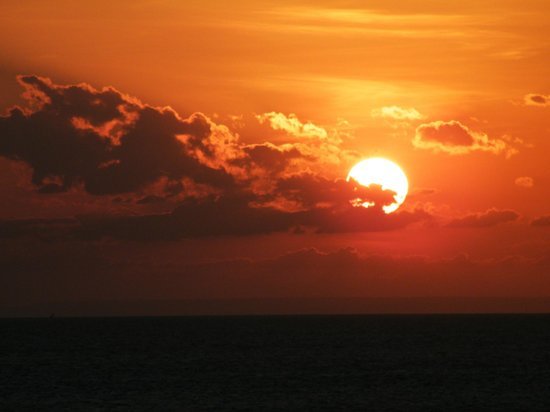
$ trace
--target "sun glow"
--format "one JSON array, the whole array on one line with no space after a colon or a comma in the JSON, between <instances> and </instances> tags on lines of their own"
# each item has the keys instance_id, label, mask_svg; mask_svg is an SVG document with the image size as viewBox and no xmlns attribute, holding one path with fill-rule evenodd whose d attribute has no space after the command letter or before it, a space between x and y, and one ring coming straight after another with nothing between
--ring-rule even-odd
<instances>
[{"instance_id":1,"label":"sun glow","mask_svg":"<svg viewBox=\"0 0 550 412\"><path fill-rule=\"evenodd\" d=\"M406 175L398 165L391 161L383 158L369 158L358 163L351 169L347 177L348 182L352 179L362 186L369 187L376 185L380 186L382 190L390 190L396 193L394 197L395 202L382 207L385 213L391 213L398 209L405 199L408 192L408 181ZM352 202L352 204L368 208L376 204L372 201L364 201L360 200L357 202Z\"/></svg>"}]
</instances>

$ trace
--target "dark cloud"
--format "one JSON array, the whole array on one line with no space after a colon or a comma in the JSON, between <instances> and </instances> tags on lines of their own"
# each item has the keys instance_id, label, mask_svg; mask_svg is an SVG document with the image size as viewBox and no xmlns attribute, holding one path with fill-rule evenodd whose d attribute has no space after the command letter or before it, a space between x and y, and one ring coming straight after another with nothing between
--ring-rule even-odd
<instances>
[{"instance_id":1,"label":"dark cloud","mask_svg":"<svg viewBox=\"0 0 550 412\"><path fill-rule=\"evenodd\" d=\"M418 127L418 131L423 141L430 142L436 142L446 146L459 146L467 147L472 145L475 143L475 139L471 132L467 127L456 121L449 122L436 122L428 124L424 124Z\"/></svg>"},{"instance_id":2,"label":"dark cloud","mask_svg":"<svg viewBox=\"0 0 550 412\"><path fill-rule=\"evenodd\" d=\"M450 259L430 259L419 256L401 257L365 256L350 248L341 249L330 252L322 252L311 248L288 253L278 257L249 263L247 267L237 266L236 273L249 273L250 282L254 282L253 276L259 276L263 282L267 282L266 289L279 292L281 296L297 292L296 295L341 296L482 296L514 295L544 295L550 289L550 280L544 274L550 263L549 259L526 259L518 256L488 261L477 261L463 254ZM531 274L531 279L543 288L538 289L525 284L523 276ZM293 279L301 279L294 282L298 291L289 292L286 286ZM510 288L512 284L517 285L518 289ZM280 283L281 276L286 279Z\"/></svg>"},{"instance_id":3,"label":"dark cloud","mask_svg":"<svg viewBox=\"0 0 550 412\"><path fill-rule=\"evenodd\" d=\"M531 225L537 227L545 227L550 226L550 216L541 216L531 221Z\"/></svg>"},{"instance_id":4,"label":"dark cloud","mask_svg":"<svg viewBox=\"0 0 550 412\"><path fill-rule=\"evenodd\" d=\"M484 133L474 131L458 121L453 120L449 121L436 121L419 125L416 130L415 136L412 142L415 147L422 149L427 149L436 152L442 152L454 155L460 155L470 153L476 151L482 151L495 154L504 153L508 156L513 155L517 150L511 147L506 141L499 139L492 139Z\"/></svg>"},{"instance_id":5,"label":"dark cloud","mask_svg":"<svg viewBox=\"0 0 550 412\"><path fill-rule=\"evenodd\" d=\"M296 214L282 212L272 208L264 208L252 207L248 204L252 196L238 195L239 196L210 197L199 199L193 198L185 200L172 213L166 214L138 216L84 216L80 217L81 227L78 234L82 238L92 240L107 237L130 240L150 241L155 240L173 240L189 237L262 234L285 231L296 225L298 218Z\"/></svg>"},{"instance_id":6,"label":"dark cloud","mask_svg":"<svg viewBox=\"0 0 550 412\"><path fill-rule=\"evenodd\" d=\"M329 210L323 210L315 216L319 226L319 232L328 233L343 233L384 231L401 229L418 222L426 222L432 220L433 216L427 212L421 209L416 209L412 211L400 211L389 214L386 214L378 208L348 207L339 213L335 214Z\"/></svg>"},{"instance_id":7,"label":"dark cloud","mask_svg":"<svg viewBox=\"0 0 550 412\"><path fill-rule=\"evenodd\" d=\"M372 185L368 187L361 186L354 180L347 181L343 179L330 180L323 177L309 173L303 173L286 176L278 180L274 192L274 196L281 196L287 200L291 200L296 202L305 208L313 208L319 206L347 207L350 202L357 204L368 203L366 202L375 203L372 207L380 209L384 206L392 205L395 201L396 192L389 190L384 190L378 185Z\"/></svg>"},{"instance_id":8,"label":"dark cloud","mask_svg":"<svg viewBox=\"0 0 550 412\"><path fill-rule=\"evenodd\" d=\"M262 144L254 144L243 147L243 150L246 156L235 160L234 163L243 167L248 167L255 166L269 171L272 173L280 173L286 168L291 160L294 159L303 157L302 153L297 149L293 147L289 148L281 148L269 143L264 143Z\"/></svg>"},{"instance_id":9,"label":"dark cloud","mask_svg":"<svg viewBox=\"0 0 550 412\"><path fill-rule=\"evenodd\" d=\"M194 153L198 148L205 157L212 156L210 147L205 143L211 132L211 122L199 112L186 119L181 119L173 110L149 107L109 87L99 91L85 85L61 86L53 84L50 80L35 76L21 76L18 81L28 89L25 95L32 109L13 108L7 116L0 117L0 154L11 159L24 161L33 168L32 182L44 193L60 192L80 183L91 194L112 194L135 191L163 177L170 179L190 178L197 182L215 186L230 186L234 179L222 168L214 168L198 160ZM55 187L47 179L56 179L60 182Z\"/></svg>"},{"instance_id":10,"label":"dark cloud","mask_svg":"<svg viewBox=\"0 0 550 412\"><path fill-rule=\"evenodd\" d=\"M80 226L79 222L75 219L69 218L64 219L31 219L9 220L0 220L0 239L12 239L26 237L34 238L45 241L64 240L69 240L73 238L74 230Z\"/></svg>"},{"instance_id":11,"label":"dark cloud","mask_svg":"<svg viewBox=\"0 0 550 412\"><path fill-rule=\"evenodd\" d=\"M43 194L52 194L61 193L65 191L65 189L62 185L53 183L45 183L38 189L38 193Z\"/></svg>"},{"instance_id":12,"label":"dark cloud","mask_svg":"<svg viewBox=\"0 0 550 412\"><path fill-rule=\"evenodd\" d=\"M148 204L161 203L165 201L165 198L164 198L160 196L152 195L148 195L136 201L137 204Z\"/></svg>"},{"instance_id":13,"label":"dark cloud","mask_svg":"<svg viewBox=\"0 0 550 412\"><path fill-rule=\"evenodd\" d=\"M108 238L135 241L171 241L180 239L210 236L245 236L287 232L300 234L307 230L319 233L343 233L389 231L405 228L409 225L428 221L433 218L430 214L420 209L412 211L400 211L387 215L379 208L354 207L349 204L343 204L338 208L318 208L296 211L287 211L271 207L252 206L250 202L254 195L237 194L233 196L197 198L186 199L170 213L142 215L83 215L73 219L50 220L46 219L32 220L17 220L0 222L1 237L11 238L32 237L44 240L78 240L93 241ZM162 201L158 199L152 200L146 199L142 203ZM48 238L48 231L52 231L52 236Z\"/></svg>"},{"instance_id":14,"label":"dark cloud","mask_svg":"<svg viewBox=\"0 0 550 412\"><path fill-rule=\"evenodd\" d=\"M422 210L396 212L388 215L379 209L373 208L354 207L349 204L338 209L330 208L318 208L300 211L286 211L270 207L258 207L249 205L251 197L241 195L233 197L211 197L200 199L187 199L170 214L108 217L104 216L88 216L79 218L81 225L77 233L80 238L92 240L108 237L121 239L146 241L161 240L174 240L190 237L215 236L239 236L289 232L300 233L305 228L321 233L338 233L384 231L401 229L411 224L430 220L433 216Z\"/></svg>"},{"instance_id":15,"label":"dark cloud","mask_svg":"<svg viewBox=\"0 0 550 412\"><path fill-rule=\"evenodd\" d=\"M22 306L35 303L84 301L99 305L105 300L184 299L210 299L295 298L300 299L316 297L337 298L377 297L382 298L401 297L547 297L550 292L550 279L547 275L550 265L550 260L537 258L529 259L517 256L493 260L476 260L464 255L446 259L430 259L418 256L394 257L361 254L350 248L322 252L311 247L268 258L256 259L237 258L203 262L190 262L171 255L167 261L158 258L158 254L146 245L129 246L74 243L62 248L50 243L41 249L25 247L0 255L0 264L3 269L0 273L0 302L6 306ZM67 253L71 254L71 259L66 258Z\"/></svg>"},{"instance_id":16,"label":"dark cloud","mask_svg":"<svg viewBox=\"0 0 550 412\"><path fill-rule=\"evenodd\" d=\"M524 101L526 105L533 106L539 106L543 107L550 106L550 97L549 95L537 94L528 94L524 97Z\"/></svg>"},{"instance_id":17,"label":"dark cloud","mask_svg":"<svg viewBox=\"0 0 550 412\"><path fill-rule=\"evenodd\" d=\"M199 236L244 235L292 231L298 233L306 229L324 233L394 230L431 217L421 210L386 215L381 208L395 202L395 193L375 185L365 188L352 181L330 178L313 172L327 155L323 150L330 140L327 134L311 133L306 143L276 145L269 142L258 144L242 144L225 126L215 124L203 114L196 113L184 119L171 109L151 107L112 88L97 90L85 84L62 86L37 76L20 76L19 81L26 89L27 108L13 108L6 116L0 117L0 155L27 163L32 169L32 182L41 194L55 195L77 186L94 195L117 195L112 202L141 205L165 205L154 210L163 214L137 215L110 215L79 216L73 235L86 239L109 237L140 240L171 239ZM297 125L297 118L278 117L286 126ZM319 130L311 124L306 124L300 133ZM336 139L326 151L334 153ZM368 203L372 207L352 207ZM21 230L25 236L30 234L29 230Z\"/></svg>"},{"instance_id":18,"label":"dark cloud","mask_svg":"<svg viewBox=\"0 0 550 412\"><path fill-rule=\"evenodd\" d=\"M75 117L85 119L95 126L99 126L115 119L123 120L124 116L121 110L120 106L128 105L128 109L133 111L138 108L135 104L130 102L113 88L108 88L98 91L85 84L65 86L54 85L49 79L32 75L18 77L18 81L26 90L25 97L42 111L57 115L61 118L71 119Z\"/></svg>"},{"instance_id":19,"label":"dark cloud","mask_svg":"<svg viewBox=\"0 0 550 412\"><path fill-rule=\"evenodd\" d=\"M491 227L503 223L518 220L519 214L512 210L503 210L491 209L482 213L472 214L452 220L448 225L449 227L462 228L480 228Z\"/></svg>"}]
</instances>

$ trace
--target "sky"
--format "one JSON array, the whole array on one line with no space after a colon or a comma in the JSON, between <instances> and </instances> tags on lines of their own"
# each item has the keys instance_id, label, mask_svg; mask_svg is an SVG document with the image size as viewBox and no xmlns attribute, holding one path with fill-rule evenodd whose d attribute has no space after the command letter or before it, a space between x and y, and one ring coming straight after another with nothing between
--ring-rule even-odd
<instances>
[{"instance_id":1,"label":"sky","mask_svg":"<svg viewBox=\"0 0 550 412\"><path fill-rule=\"evenodd\" d=\"M454 2L428 1L237 1L233 2L152 0L100 2L0 2L0 315L86 314L293 313L451 311L550 311L550 103L550 7L547 1ZM382 157L399 164L409 180L409 195L397 211L386 215L381 206L391 204L396 193L374 186L365 189L345 180L351 167L369 157ZM353 206L358 195L376 205L369 208Z\"/></svg>"}]
</instances>

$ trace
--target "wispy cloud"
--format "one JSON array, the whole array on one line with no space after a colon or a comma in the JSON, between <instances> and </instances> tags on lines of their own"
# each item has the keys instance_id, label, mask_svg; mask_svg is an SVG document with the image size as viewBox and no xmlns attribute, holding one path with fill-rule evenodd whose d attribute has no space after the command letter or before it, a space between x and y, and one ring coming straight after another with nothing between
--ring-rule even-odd
<instances>
[{"instance_id":1,"label":"wispy cloud","mask_svg":"<svg viewBox=\"0 0 550 412\"><path fill-rule=\"evenodd\" d=\"M448 225L448 227L461 228L485 228L495 226L500 224L517 220L519 218L519 214L513 210L506 210L490 209L485 212L481 213L470 214L463 217L452 220Z\"/></svg>"},{"instance_id":2,"label":"wispy cloud","mask_svg":"<svg viewBox=\"0 0 550 412\"><path fill-rule=\"evenodd\" d=\"M385 106L371 111L371 116L376 118L377 117L387 119L391 119L401 121L414 120L418 120L424 118L424 117L419 111L414 108L405 108L393 105L395 106Z\"/></svg>"}]
</instances>

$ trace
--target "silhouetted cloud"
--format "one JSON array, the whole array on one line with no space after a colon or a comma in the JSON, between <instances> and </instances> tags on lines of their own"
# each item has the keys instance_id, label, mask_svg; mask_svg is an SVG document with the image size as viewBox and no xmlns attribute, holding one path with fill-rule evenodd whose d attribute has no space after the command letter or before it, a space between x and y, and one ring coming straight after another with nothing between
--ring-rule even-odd
<instances>
[{"instance_id":1,"label":"silhouetted cloud","mask_svg":"<svg viewBox=\"0 0 550 412\"><path fill-rule=\"evenodd\" d=\"M524 103L529 106L536 106L545 107L550 106L550 95L536 94L531 93L533 94L527 94L524 98Z\"/></svg>"},{"instance_id":2,"label":"silhouetted cloud","mask_svg":"<svg viewBox=\"0 0 550 412\"><path fill-rule=\"evenodd\" d=\"M448 225L449 227L462 228L480 228L491 227L503 223L518 220L519 214L512 210L504 210L490 209L485 212L475 214L471 214L463 217L452 220Z\"/></svg>"},{"instance_id":3,"label":"silhouetted cloud","mask_svg":"<svg viewBox=\"0 0 550 412\"><path fill-rule=\"evenodd\" d=\"M262 122L268 122L271 127L295 137L308 137L304 142L282 143L278 145L268 142L253 144L242 143L226 126L214 123L202 113L195 113L185 119L169 108L151 107L110 87L97 90L86 84L62 86L39 76L19 76L18 80L26 89L24 96L28 104L27 108L14 107L7 115L0 117L0 155L29 164L33 169L32 183L37 186L39 193L58 193L80 185L91 194L100 195L136 192L162 180L168 192L175 188L189 196L197 195L191 188L196 184L210 186L216 193L246 188L264 192L269 189L269 180L275 179L289 168L314 170L319 164L341 162L341 156L351 156L348 151L339 149L340 138L335 133L329 137L326 130L309 122L302 123L294 114L268 113L256 117Z\"/></svg>"},{"instance_id":4,"label":"silhouetted cloud","mask_svg":"<svg viewBox=\"0 0 550 412\"><path fill-rule=\"evenodd\" d=\"M531 221L531 225L537 227L545 227L550 226L550 215L546 215L548 216L541 216Z\"/></svg>"},{"instance_id":5,"label":"silhouetted cloud","mask_svg":"<svg viewBox=\"0 0 550 412\"><path fill-rule=\"evenodd\" d=\"M196 182L216 186L232 186L234 178L221 167L213 167L198 159L197 150L206 158L214 156L207 142L214 126L204 115L197 113L183 120L171 109L150 107L111 88L96 90L87 85L58 86L47 79L36 76L21 76L17 79L27 90L25 95L32 109L13 108L7 116L0 117L0 154L9 158L26 162L33 168L32 182L44 193L60 192L81 183L89 193L101 195L135 191L163 177L170 179L189 178Z\"/></svg>"},{"instance_id":6,"label":"silhouetted cloud","mask_svg":"<svg viewBox=\"0 0 550 412\"><path fill-rule=\"evenodd\" d=\"M80 223L75 218L64 218L62 219L29 219L7 220L0 220L0 239L13 239L25 237L35 238L43 241L66 240L73 239L74 230L80 227Z\"/></svg>"},{"instance_id":7,"label":"silhouetted cloud","mask_svg":"<svg viewBox=\"0 0 550 412\"><path fill-rule=\"evenodd\" d=\"M308 209L318 207L324 208L331 207L345 207L349 206L350 202L355 205L359 205L365 203L373 203L372 206L380 209L395 202L396 192L389 190L384 190L378 185L372 185L368 187L361 186L353 178L348 181L341 179L331 180L309 173L301 173L284 177L278 180L273 196L276 198L280 196L286 200L290 200L296 202L300 207Z\"/></svg>"},{"instance_id":8,"label":"silhouetted cloud","mask_svg":"<svg viewBox=\"0 0 550 412\"><path fill-rule=\"evenodd\" d=\"M233 164L246 169L248 175L255 175L255 169L259 168L271 175L280 173L284 171L292 159L297 159L305 157L297 148L288 146L280 147L267 142L262 144L253 144L241 147L244 155L232 161Z\"/></svg>"},{"instance_id":9,"label":"silhouetted cloud","mask_svg":"<svg viewBox=\"0 0 550 412\"><path fill-rule=\"evenodd\" d=\"M0 117L0 155L27 163L32 169L32 183L38 187L38 192L52 196L76 186L94 195L118 195L112 202L140 205L166 204L159 214L139 215L128 210L128 215L109 215L79 216L77 224L71 223L69 234L86 240L107 237L138 240L177 239L184 237L261 234L290 231L345 232L394 230L432 217L422 210L385 215L381 207L395 202L395 193L377 186L366 188L353 181L327 177L318 171L340 162L349 153L340 149L341 137L309 122L301 122L296 116L273 112L257 116L257 120L289 135L292 142L244 144L226 126L217 124L199 112L184 119L170 108L151 107L112 88L95 89L85 84L62 86L39 76L21 76L17 79L26 89L27 108L14 107L6 116ZM16 222L9 232L15 237L18 226L24 236L32 234L34 226ZM177 205L170 214L168 200ZM352 207L369 203L373 207Z\"/></svg>"},{"instance_id":10,"label":"silhouetted cloud","mask_svg":"<svg viewBox=\"0 0 550 412\"><path fill-rule=\"evenodd\" d=\"M402 229L412 224L429 221L434 217L421 209L410 211L397 211L387 216L380 207L365 208L352 206L348 203L334 203L334 207L323 207L295 210L285 210L271 206L257 206L251 201L258 198L252 194L241 193L230 196L211 196L204 198L190 198L185 200L170 213L139 215L82 215L72 219L40 219L0 221L1 238L11 239L28 237L51 241L58 240L75 240L93 241L108 238L141 241L167 241L189 238L219 236L242 236L278 233L302 233L306 231L321 233L345 233L387 231ZM159 202L163 199L143 198L142 203ZM343 198L330 199L331 202L344 202Z\"/></svg>"},{"instance_id":11,"label":"silhouetted cloud","mask_svg":"<svg viewBox=\"0 0 550 412\"><path fill-rule=\"evenodd\" d=\"M251 206L249 197L243 196L231 197L227 196L219 198L187 199L170 214L135 216L79 216L81 226L74 232L82 239L94 240L104 238L112 238L143 241L166 240L174 240L190 237L219 236L240 236L266 234L281 232L300 232L307 229L320 233L342 233L384 231L401 229L414 223L430 220L433 216L422 210L396 212L388 216L381 209L344 206L339 209L323 208L295 211L287 211L271 207Z\"/></svg>"},{"instance_id":12,"label":"silhouetted cloud","mask_svg":"<svg viewBox=\"0 0 550 412\"><path fill-rule=\"evenodd\" d=\"M145 204L160 203L165 201L166 200L162 197L154 195L148 195L136 201L137 204Z\"/></svg>"},{"instance_id":13,"label":"silhouetted cloud","mask_svg":"<svg viewBox=\"0 0 550 412\"><path fill-rule=\"evenodd\" d=\"M453 120L449 121L436 121L419 125L416 130L415 136L412 142L415 147L422 149L427 149L436 152L442 152L454 155L460 155L470 153L476 151L481 151L496 154L504 153L508 157L518 152L505 141L500 139L492 139L484 133L473 131L458 121Z\"/></svg>"},{"instance_id":14,"label":"silhouetted cloud","mask_svg":"<svg viewBox=\"0 0 550 412\"><path fill-rule=\"evenodd\" d=\"M69 246L61 244L47 244L40 251L32 248L33 243L22 243L21 247L11 249L0 255L0 282L3 286L0 290L1 306L21 306L34 303L96 301L115 298L119 300L138 299L192 299L344 297L432 297L436 296L501 297L526 297L547 296L550 292L550 282L547 275L550 265L549 258L529 258L518 256L478 260L462 254L451 258L430 259L422 256L395 256L363 255L351 247L322 252L314 248L307 248L265 258L252 259L240 257L202 262L184 260L179 249L167 259L159 259L157 250L146 245L110 243L108 248L100 243L74 243Z\"/></svg>"}]
</instances>

